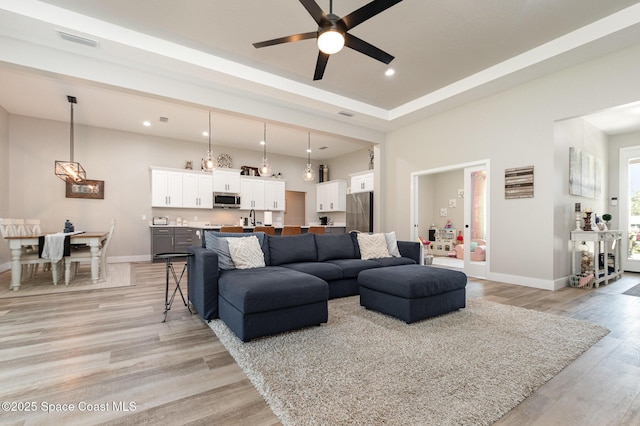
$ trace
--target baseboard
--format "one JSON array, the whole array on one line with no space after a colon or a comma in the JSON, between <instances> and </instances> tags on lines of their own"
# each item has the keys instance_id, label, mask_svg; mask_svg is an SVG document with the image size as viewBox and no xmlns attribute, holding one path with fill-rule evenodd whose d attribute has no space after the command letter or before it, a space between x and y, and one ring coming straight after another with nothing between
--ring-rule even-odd
<instances>
[{"instance_id":1,"label":"baseboard","mask_svg":"<svg viewBox=\"0 0 640 426\"><path fill-rule=\"evenodd\" d=\"M546 280L522 276L510 275L511 274L489 273L485 279L523 286L547 290L556 290L567 285L567 278L556 280Z\"/></svg>"}]
</instances>

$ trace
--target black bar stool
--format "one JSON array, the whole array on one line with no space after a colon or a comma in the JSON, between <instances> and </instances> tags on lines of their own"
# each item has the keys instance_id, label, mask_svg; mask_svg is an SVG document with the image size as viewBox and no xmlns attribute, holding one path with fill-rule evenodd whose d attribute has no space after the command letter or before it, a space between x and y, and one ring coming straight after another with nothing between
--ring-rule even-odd
<instances>
[{"instance_id":1,"label":"black bar stool","mask_svg":"<svg viewBox=\"0 0 640 426\"><path fill-rule=\"evenodd\" d=\"M179 252L174 252L170 253L159 253L154 255L155 258L165 260L166 264L166 279L165 298L164 323L167 319L168 311L170 310L177 291L179 291L182 299L185 305L191 314L193 313L190 308L188 302L188 285L187 288L187 298L186 300L183 294L180 285L181 280L184 274L188 269L188 261L186 261L179 278L176 273L173 264L173 259L184 258L187 260L188 257L193 256L193 253ZM173 276L175 286L171 298L169 298L169 275L170 271Z\"/></svg>"}]
</instances>

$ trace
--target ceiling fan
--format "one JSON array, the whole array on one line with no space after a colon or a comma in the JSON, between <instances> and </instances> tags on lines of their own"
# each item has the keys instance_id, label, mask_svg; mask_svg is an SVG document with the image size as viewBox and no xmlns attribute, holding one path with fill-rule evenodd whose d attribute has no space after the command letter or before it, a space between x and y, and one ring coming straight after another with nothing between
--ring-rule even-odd
<instances>
[{"instance_id":1,"label":"ceiling fan","mask_svg":"<svg viewBox=\"0 0 640 426\"><path fill-rule=\"evenodd\" d=\"M338 53L344 45L381 62L388 64L395 58L391 55L355 36L348 33L349 30L398 3L403 0L375 0L341 18L333 13L332 0L330 0L330 11L327 15L314 0L299 0L318 25L318 31L297 34L265 41L253 43L254 48L258 48L309 39L316 38L319 50L314 76L314 80L322 79L330 54Z\"/></svg>"}]
</instances>

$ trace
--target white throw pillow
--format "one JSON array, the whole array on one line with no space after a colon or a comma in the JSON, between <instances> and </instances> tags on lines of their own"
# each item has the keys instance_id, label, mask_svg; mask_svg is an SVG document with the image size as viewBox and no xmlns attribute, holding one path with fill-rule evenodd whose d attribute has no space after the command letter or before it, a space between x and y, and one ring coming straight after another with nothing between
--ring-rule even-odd
<instances>
[{"instance_id":1,"label":"white throw pillow","mask_svg":"<svg viewBox=\"0 0 640 426\"><path fill-rule=\"evenodd\" d=\"M358 233L357 236L359 246L361 254L361 259L374 259L391 257L388 250L385 235L380 233L378 234L372 234Z\"/></svg>"},{"instance_id":2,"label":"white throw pillow","mask_svg":"<svg viewBox=\"0 0 640 426\"><path fill-rule=\"evenodd\" d=\"M245 269L265 267L264 254L261 249L258 238L254 235L249 237L233 238L227 238L231 257L237 269Z\"/></svg>"},{"instance_id":3,"label":"white throw pillow","mask_svg":"<svg viewBox=\"0 0 640 426\"><path fill-rule=\"evenodd\" d=\"M401 257L401 255L398 248L396 234L395 236L395 231L391 231L393 232L385 233L385 237L388 251L391 256L396 257Z\"/></svg>"}]
</instances>

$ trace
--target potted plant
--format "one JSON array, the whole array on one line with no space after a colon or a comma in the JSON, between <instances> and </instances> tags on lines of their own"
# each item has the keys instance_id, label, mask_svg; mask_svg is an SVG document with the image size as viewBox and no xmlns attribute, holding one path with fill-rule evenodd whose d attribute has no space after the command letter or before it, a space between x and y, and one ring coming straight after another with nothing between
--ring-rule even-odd
<instances>
[{"instance_id":1,"label":"potted plant","mask_svg":"<svg viewBox=\"0 0 640 426\"><path fill-rule=\"evenodd\" d=\"M607 225L608 228L609 224L609 223L612 218L612 215L610 214L606 213L602 215L602 219L604 220Z\"/></svg>"}]
</instances>

